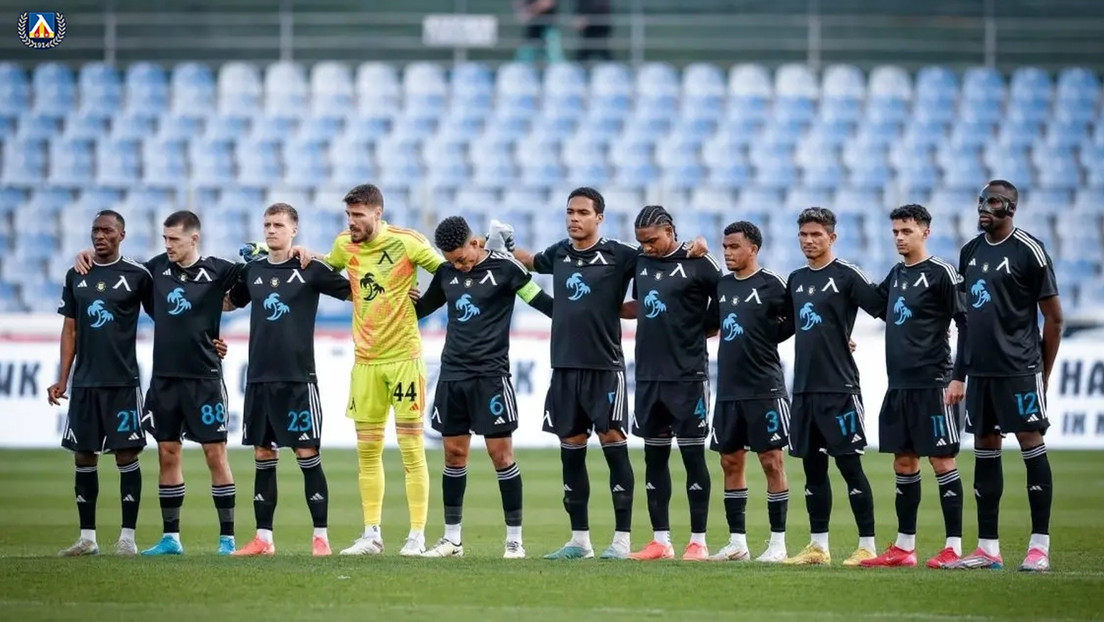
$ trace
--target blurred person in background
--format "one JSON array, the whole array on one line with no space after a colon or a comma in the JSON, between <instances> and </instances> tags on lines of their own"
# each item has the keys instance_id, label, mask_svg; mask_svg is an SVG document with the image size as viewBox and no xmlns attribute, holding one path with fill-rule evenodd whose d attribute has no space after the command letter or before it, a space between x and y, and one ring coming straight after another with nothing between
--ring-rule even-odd
<instances>
[{"instance_id":1,"label":"blurred person in background","mask_svg":"<svg viewBox=\"0 0 1104 622\"><path fill-rule=\"evenodd\" d=\"M580 38L575 54L575 61L584 62L591 60L600 61L608 61L612 60L609 42L612 33L611 12L612 0L576 0L576 17L574 26Z\"/></svg>"},{"instance_id":2,"label":"blurred person in background","mask_svg":"<svg viewBox=\"0 0 1104 622\"><path fill-rule=\"evenodd\" d=\"M548 62L564 61L562 46L562 34L555 24L555 18L558 8L558 0L516 0L515 10L519 20L524 26L524 40L517 54L517 60L528 62L542 60Z\"/></svg>"}]
</instances>

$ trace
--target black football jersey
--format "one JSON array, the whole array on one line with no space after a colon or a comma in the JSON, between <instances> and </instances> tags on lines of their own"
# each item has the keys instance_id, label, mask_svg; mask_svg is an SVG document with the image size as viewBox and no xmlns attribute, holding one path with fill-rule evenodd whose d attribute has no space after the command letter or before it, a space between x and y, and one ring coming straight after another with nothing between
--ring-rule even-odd
<instances>
[{"instance_id":1,"label":"black football jersey","mask_svg":"<svg viewBox=\"0 0 1104 622\"><path fill-rule=\"evenodd\" d=\"M734 274L729 274L720 279L716 293L719 332L717 397L722 400L771 399L784 396L786 392L784 375L777 345L792 335L793 323L788 321L789 314L785 278L769 270L761 269L742 280Z\"/></svg>"}]
</instances>

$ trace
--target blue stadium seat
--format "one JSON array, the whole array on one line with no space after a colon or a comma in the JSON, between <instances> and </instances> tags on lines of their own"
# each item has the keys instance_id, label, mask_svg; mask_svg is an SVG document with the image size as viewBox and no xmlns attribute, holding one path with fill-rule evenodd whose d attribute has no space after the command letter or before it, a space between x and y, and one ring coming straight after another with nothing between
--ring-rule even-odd
<instances>
[{"instance_id":1,"label":"blue stadium seat","mask_svg":"<svg viewBox=\"0 0 1104 622\"><path fill-rule=\"evenodd\" d=\"M286 185L294 189L310 188L317 184L319 180L329 178L329 172L326 159L326 142L320 139L307 136L289 141L284 146L283 157L285 168L283 180Z\"/></svg>"},{"instance_id":2,"label":"blue stadium seat","mask_svg":"<svg viewBox=\"0 0 1104 622\"><path fill-rule=\"evenodd\" d=\"M1039 185L1045 189L1073 190L1081 186L1080 171L1071 157L1049 161L1039 171Z\"/></svg>"},{"instance_id":3,"label":"blue stadium seat","mask_svg":"<svg viewBox=\"0 0 1104 622\"><path fill-rule=\"evenodd\" d=\"M93 150L93 141L86 139L60 139L51 141L49 150L50 170L48 179L53 185L73 187L91 182L93 179L95 168Z\"/></svg>"},{"instance_id":4,"label":"blue stadium seat","mask_svg":"<svg viewBox=\"0 0 1104 622\"><path fill-rule=\"evenodd\" d=\"M177 64L173 69L170 81L170 111L176 114L195 115L197 111L208 111L214 108L216 90L214 77L209 68L201 63L189 63Z\"/></svg>"},{"instance_id":5,"label":"blue stadium seat","mask_svg":"<svg viewBox=\"0 0 1104 622\"><path fill-rule=\"evenodd\" d=\"M36 282L30 283L26 282L21 285L21 298L28 311L36 313L46 313L56 309L59 295L62 289L62 284L53 282Z\"/></svg>"},{"instance_id":6,"label":"blue stadium seat","mask_svg":"<svg viewBox=\"0 0 1104 622\"><path fill-rule=\"evenodd\" d=\"M822 160L812 163L804 169L802 179L803 185L807 188L814 190L833 190L843 184L844 171L837 161Z\"/></svg>"},{"instance_id":7,"label":"blue stadium seat","mask_svg":"<svg viewBox=\"0 0 1104 622\"><path fill-rule=\"evenodd\" d=\"M972 67L964 71L962 89L963 107L995 107L1004 101L1005 93L1004 79L998 71L991 67Z\"/></svg>"},{"instance_id":8,"label":"blue stadium seat","mask_svg":"<svg viewBox=\"0 0 1104 622\"><path fill-rule=\"evenodd\" d=\"M36 65L32 72L31 91L33 98L32 112L45 116L60 118L72 112L75 107L77 92L73 73L67 66L53 62L46 62Z\"/></svg>"},{"instance_id":9,"label":"blue stadium seat","mask_svg":"<svg viewBox=\"0 0 1104 622\"><path fill-rule=\"evenodd\" d=\"M938 170L931 161L923 159L917 159L906 163L899 171L898 178L898 189L907 197L914 197L920 194L930 192L939 185L940 178Z\"/></svg>"},{"instance_id":10,"label":"blue stadium seat","mask_svg":"<svg viewBox=\"0 0 1104 622\"><path fill-rule=\"evenodd\" d=\"M177 184L183 183L188 177L189 171L188 166L187 143L182 139L158 137L144 140L142 149L143 172L142 181L147 184L158 186Z\"/></svg>"},{"instance_id":11,"label":"blue stadium seat","mask_svg":"<svg viewBox=\"0 0 1104 622\"><path fill-rule=\"evenodd\" d=\"M252 186L265 186L277 183L282 179L283 169L280 160L280 143L274 140L263 138L253 138L238 143L236 147L237 181L242 184Z\"/></svg>"},{"instance_id":12,"label":"blue stadium seat","mask_svg":"<svg viewBox=\"0 0 1104 622\"><path fill-rule=\"evenodd\" d=\"M190 175L192 181L201 185L218 185L236 182L233 152L233 142L227 139L213 138L204 138L191 143L189 157L191 166Z\"/></svg>"},{"instance_id":13,"label":"blue stadium seat","mask_svg":"<svg viewBox=\"0 0 1104 622\"><path fill-rule=\"evenodd\" d=\"M262 108L263 102L263 93L262 80L257 67L248 63L234 61L222 65L219 70L217 82L217 104L219 113L225 115L251 115Z\"/></svg>"},{"instance_id":14,"label":"blue stadium seat","mask_svg":"<svg viewBox=\"0 0 1104 622\"><path fill-rule=\"evenodd\" d=\"M915 88L916 97L915 108L918 111L937 108L946 108L957 100L959 92L959 80L956 74L946 67L938 66L929 66L921 69L916 75Z\"/></svg>"},{"instance_id":15,"label":"blue stadium seat","mask_svg":"<svg viewBox=\"0 0 1104 622\"><path fill-rule=\"evenodd\" d=\"M1093 71L1086 68L1066 68L1059 73L1055 95L1056 103L1056 108L1060 109L1071 106L1082 106L1091 108L1099 100L1100 83L1098 77Z\"/></svg>"},{"instance_id":16,"label":"blue stadium seat","mask_svg":"<svg viewBox=\"0 0 1104 622\"><path fill-rule=\"evenodd\" d=\"M517 178L518 170L513 159L508 152L493 152L485 154L474 160L474 169L473 182L479 187L494 187L507 185ZM552 164L557 165L553 160ZM539 164L534 161L534 165Z\"/></svg>"},{"instance_id":17,"label":"blue stadium seat","mask_svg":"<svg viewBox=\"0 0 1104 622\"><path fill-rule=\"evenodd\" d=\"M251 139L283 143L289 135L295 132L297 125L297 119L287 116L269 114L253 117L249 124L249 135Z\"/></svg>"},{"instance_id":18,"label":"blue stadium seat","mask_svg":"<svg viewBox=\"0 0 1104 622\"><path fill-rule=\"evenodd\" d=\"M122 188L132 186L136 180L140 178L141 166L140 145L138 141L133 139L118 139L110 138L98 141L96 147L96 157L97 163L96 182L102 185Z\"/></svg>"},{"instance_id":19,"label":"blue stadium seat","mask_svg":"<svg viewBox=\"0 0 1104 622\"><path fill-rule=\"evenodd\" d=\"M269 65L264 71L263 86L265 97L265 110L267 114L276 116L293 115L301 114L307 105L310 91L306 74L300 65L291 62L281 61Z\"/></svg>"},{"instance_id":20,"label":"blue stadium seat","mask_svg":"<svg viewBox=\"0 0 1104 622\"><path fill-rule=\"evenodd\" d=\"M3 156L0 160L0 183L15 185L34 185L43 180L46 174L46 142L38 138L17 138L3 142L2 149Z\"/></svg>"},{"instance_id":21,"label":"blue stadium seat","mask_svg":"<svg viewBox=\"0 0 1104 622\"><path fill-rule=\"evenodd\" d=\"M156 116L151 116L129 112L123 112L114 116L111 123L110 137L114 139L128 139L141 140L154 135L156 131Z\"/></svg>"},{"instance_id":22,"label":"blue stadium seat","mask_svg":"<svg viewBox=\"0 0 1104 622\"><path fill-rule=\"evenodd\" d=\"M1046 105L1050 103L1053 86L1049 74L1043 69L1036 67L1020 67L1013 71L1009 91L1010 102L1023 102Z\"/></svg>"},{"instance_id":23,"label":"blue stadium seat","mask_svg":"<svg viewBox=\"0 0 1104 622\"><path fill-rule=\"evenodd\" d=\"M25 72L17 64L10 62L0 62L0 115L14 115L28 109L31 102L31 88Z\"/></svg>"},{"instance_id":24,"label":"blue stadium seat","mask_svg":"<svg viewBox=\"0 0 1104 622\"><path fill-rule=\"evenodd\" d=\"M1087 123L1070 120L1053 120L1047 126L1044 137L1047 144L1054 147L1075 148L1081 144L1087 132Z\"/></svg>"},{"instance_id":25,"label":"blue stadium seat","mask_svg":"<svg viewBox=\"0 0 1104 622\"><path fill-rule=\"evenodd\" d=\"M874 68L871 72L869 80L868 91L869 97L873 102L884 101L906 102L912 100L912 85L910 76L900 67L892 66L880 66Z\"/></svg>"},{"instance_id":26,"label":"blue stadium seat","mask_svg":"<svg viewBox=\"0 0 1104 622\"><path fill-rule=\"evenodd\" d=\"M849 176L849 185L853 188L860 189L879 190L885 186L891 178L891 173L887 165L884 161L872 160L859 162L858 161L857 166L852 167Z\"/></svg>"},{"instance_id":27,"label":"blue stadium seat","mask_svg":"<svg viewBox=\"0 0 1104 622\"><path fill-rule=\"evenodd\" d=\"M344 63L332 61L317 62L311 69L309 78L310 106L312 114L320 116L340 116L353 107L354 97L354 83L352 74L349 69Z\"/></svg>"}]
</instances>

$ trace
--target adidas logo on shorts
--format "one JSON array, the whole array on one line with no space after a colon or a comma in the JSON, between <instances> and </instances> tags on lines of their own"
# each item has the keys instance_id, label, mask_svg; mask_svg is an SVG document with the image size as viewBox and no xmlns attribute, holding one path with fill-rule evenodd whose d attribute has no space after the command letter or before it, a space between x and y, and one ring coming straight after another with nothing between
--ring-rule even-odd
<instances>
[{"instance_id":1,"label":"adidas logo on shorts","mask_svg":"<svg viewBox=\"0 0 1104 622\"><path fill-rule=\"evenodd\" d=\"M863 441L863 439L861 435L857 434L853 436L852 441L854 443L858 443Z\"/></svg>"},{"instance_id":2,"label":"adidas logo on shorts","mask_svg":"<svg viewBox=\"0 0 1104 622\"><path fill-rule=\"evenodd\" d=\"M129 441L136 441L141 440L141 436L138 433L134 432L136 433L131 433L131 434L128 438Z\"/></svg>"},{"instance_id":3,"label":"adidas logo on shorts","mask_svg":"<svg viewBox=\"0 0 1104 622\"><path fill-rule=\"evenodd\" d=\"M505 422L503 418L499 417L495 419L494 424L495 425L503 425Z\"/></svg>"},{"instance_id":4,"label":"adidas logo on shorts","mask_svg":"<svg viewBox=\"0 0 1104 622\"><path fill-rule=\"evenodd\" d=\"M941 438L937 441L936 445L937 447L941 447L946 446L947 442L943 439Z\"/></svg>"},{"instance_id":5,"label":"adidas logo on shorts","mask_svg":"<svg viewBox=\"0 0 1104 622\"><path fill-rule=\"evenodd\" d=\"M1038 419L1037 415L1032 414L1027 420L1027 422L1038 422L1039 419Z\"/></svg>"},{"instance_id":6,"label":"adidas logo on shorts","mask_svg":"<svg viewBox=\"0 0 1104 622\"><path fill-rule=\"evenodd\" d=\"M702 419L697 427L702 428L708 427L705 419Z\"/></svg>"},{"instance_id":7,"label":"adidas logo on shorts","mask_svg":"<svg viewBox=\"0 0 1104 622\"><path fill-rule=\"evenodd\" d=\"M771 442L776 442L781 440L781 438L776 432L770 439Z\"/></svg>"},{"instance_id":8,"label":"adidas logo on shorts","mask_svg":"<svg viewBox=\"0 0 1104 622\"><path fill-rule=\"evenodd\" d=\"M217 432L226 432L227 430L225 424L222 424L218 427Z\"/></svg>"},{"instance_id":9,"label":"adidas logo on shorts","mask_svg":"<svg viewBox=\"0 0 1104 622\"><path fill-rule=\"evenodd\" d=\"M298 441L306 441L310 440L310 436L306 433L304 433L299 437Z\"/></svg>"}]
</instances>

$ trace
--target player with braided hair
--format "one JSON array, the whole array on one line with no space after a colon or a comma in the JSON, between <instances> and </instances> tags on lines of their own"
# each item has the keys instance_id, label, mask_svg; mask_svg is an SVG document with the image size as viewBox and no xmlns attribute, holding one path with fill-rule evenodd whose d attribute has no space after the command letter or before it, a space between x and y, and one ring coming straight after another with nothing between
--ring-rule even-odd
<instances>
[{"instance_id":1,"label":"player with braided hair","mask_svg":"<svg viewBox=\"0 0 1104 622\"><path fill-rule=\"evenodd\" d=\"M507 531L504 558L517 559L526 557L522 542L522 480L512 449L512 433L517 427L517 413L509 366L510 327L516 296L551 317L553 301L532 279L528 271L509 254L484 249L462 216L449 216L435 230L435 242L447 261L438 268L425 293L414 306L419 319L446 305L448 317L447 335L441 357L441 369L430 418L432 427L442 434L445 453L442 486L445 526L444 536L422 556L435 558L463 556L461 525L471 433L483 435L498 479Z\"/></svg>"},{"instance_id":2,"label":"player with braided hair","mask_svg":"<svg viewBox=\"0 0 1104 622\"><path fill-rule=\"evenodd\" d=\"M673 438L677 438L686 473L686 492L690 508L691 538L682 557L685 561L707 559L706 531L711 480L705 458L705 440L709 436L708 407L709 402L707 337L716 332L715 292L721 276L720 266L712 256L690 257L688 245L678 242L673 217L663 206L651 205L643 207L635 221L636 237L643 252L635 261L633 297L637 302L627 305L628 313L637 317L635 411L631 421L632 432L644 439L648 508L654 534L653 540L630 558L640 560L669 559L675 557L670 535L669 507L672 487L669 463Z\"/></svg>"}]
</instances>

